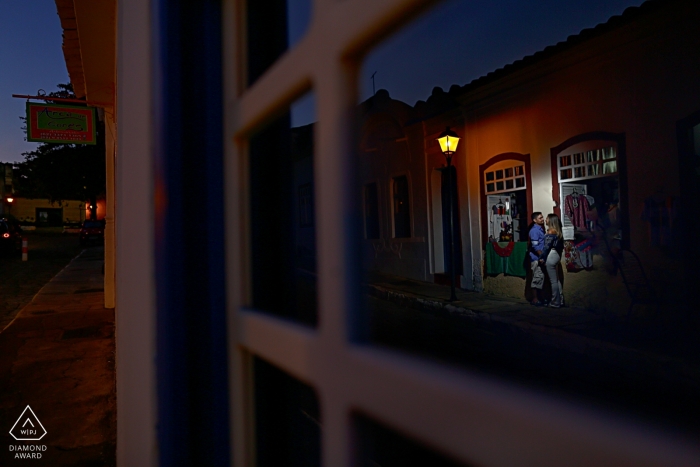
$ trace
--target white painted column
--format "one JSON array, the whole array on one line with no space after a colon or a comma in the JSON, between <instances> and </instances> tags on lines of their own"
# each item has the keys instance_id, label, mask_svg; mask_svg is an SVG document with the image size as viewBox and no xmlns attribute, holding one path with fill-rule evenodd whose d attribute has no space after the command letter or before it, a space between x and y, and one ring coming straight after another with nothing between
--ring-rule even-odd
<instances>
[{"instance_id":1,"label":"white painted column","mask_svg":"<svg viewBox=\"0 0 700 467\"><path fill-rule=\"evenodd\" d=\"M152 168L153 148L152 107L152 1L136 0L120 0L118 4L117 51L117 114L115 203L119 211L119 221L115 226L117 250L115 259L117 288L116 293L117 407L117 466L122 467L156 466L158 458L156 429L157 417L156 370L155 360L156 346L156 325L154 255L154 177Z\"/></svg>"},{"instance_id":2,"label":"white painted column","mask_svg":"<svg viewBox=\"0 0 700 467\"><path fill-rule=\"evenodd\" d=\"M104 294L105 308L115 308L115 259L116 255L115 228L115 161L116 139L116 125L113 110L106 109L105 114L105 145L106 149L105 153L106 165L106 209L104 239Z\"/></svg>"}]
</instances>

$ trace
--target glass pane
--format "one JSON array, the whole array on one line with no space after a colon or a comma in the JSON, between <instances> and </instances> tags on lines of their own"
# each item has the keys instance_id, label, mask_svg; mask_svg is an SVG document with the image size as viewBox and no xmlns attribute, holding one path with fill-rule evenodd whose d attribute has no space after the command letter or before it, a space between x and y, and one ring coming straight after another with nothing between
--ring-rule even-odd
<instances>
[{"instance_id":1,"label":"glass pane","mask_svg":"<svg viewBox=\"0 0 700 467\"><path fill-rule=\"evenodd\" d=\"M355 465L359 467L403 467L410 466L433 467L466 467L470 464L459 463L423 445L416 441L406 437L391 429L367 417L360 415L355 415L355 427L358 437L359 450L358 461Z\"/></svg>"},{"instance_id":2,"label":"glass pane","mask_svg":"<svg viewBox=\"0 0 700 467\"><path fill-rule=\"evenodd\" d=\"M314 121L313 107L308 115L299 110L295 103L291 110L253 135L250 140L250 193L252 280L252 307L258 310L272 313L312 325L316 324L316 231L313 175L314 171L313 154L313 125L292 126L293 122Z\"/></svg>"},{"instance_id":3,"label":"glass pane","mask_svg":"<svg viewBox=\"0 0 700 467\"><path fill-rule=\"evenodd\" d=\"M411 236L410 221L410 213L411 209L409 201L409 190L408 181L406 176L400 176L393 179L394 223L394 232L396 238L407 238Z\"/></svg>"},{"instance_id":4,"label":"glass pane","mask_svg":"<svg viewBox=\"0 0 700 467\"><path fill-rule=\"evenodd\" d=\"M536 61L535 51L566 39L566 35L529 52L514 52L510 59L490 65L475 75L465 71L448 76L467 62L450 58L477 54L458 55L456 48L525 37L509 29L523 26L523 17L508 23L508 32L486 38L488 28L478 28L480 14L489 9L504 15L514 14L512 6L498 0L485 7L483 2L446 2L368 55L360 75L361 97L357 113L358 181L355 204L358 208L357 239L361 245L363 298L362 317L353 337L421 356L427 356L534 386L567 393L640 412L666 412L688 421L681 400L688 402L697 386L675 371L672 384L662 384L654 371L645 373L619 364L618 344L638 351L647 345L632 323L656 316L649 305L636 303L627 320L630 298L614 255L625 242L650 249L649 224L637 213L624 211L626 201L640 205L647 181L629 177L629 193L624 193L617 180L611 141L601 153L591 140L565 149L555 176L566 184L577 180L578 196L559 200L558 210L571 215L571 241L558 257L564 284L565 309L533 307L531 301L551 299L549 290L558 288L557 269L543 281L541 293L531 287L532 261L527 245L532 211L541 209L546 217L553 209L552 198L567 197L552 179L552 147L587 133L625 126L612 115L581 120L567 108L550 105L562 96L548 87L520 89L520 75L507 66L519 57ZM361 222L364 184L378 183L380 238L364 241ZM407 176L411 241L394 237L400 196L392 189L395 177ZM449 168L435 140L449 126L462 139ZM596 357L578 351L573 342L591 337L610 345ZM552 81L577 90L580 78L554 67ZM571 133L563 134L542 120L529 118L535 114L564 119ZM545 338L540 326L563 333L561 349ZM524 162L504 159L502 153L528 154L531 173L524 173ZM515 16L537 11L540 16L549 14L540 3L531 2ZM546 60L575 60L566 47ZM492 83L512 81L513 99ZM615 91L603 82L599 96L615 97ZM573 94L567 95L584 108L591 99ZM489 239L513 238L512 250ZM618 77L614 63L600 63L606 71ZM647 268L664 285L662 268ZM634 362L651 370L653 362L642 357ZM500 210L496 205L510 199L510 211ZM694 366L693 379L700 382L700 367ZM577 8L570 17L579 17L588 8ZM655 255L642 254L642 261L652 263ZM460 28L439 27L460 20ZM496 316L503 327L488 326ZM571 34L600 23L594 20ZM667 343L657 333L659 349ZM586 37L576 47L589 47ZM490 26L500 28L502 17ZM656 397L657 389L669 397ZM436 44L438 37L452 38ZM483 189L484 198L474 198Z\"/></svg>"},{"instance_id":5,"label":"glass pane","mask_svg":"<svg viewBox=\"0 0 700 467\"><path fill-rule=\"evenodd\" d=\"M307 467L320 466L320 454L321 424L318 399L313 388L299 381L276 367L257 357L253 357L256 460L256 465L260 467L276 467L280 466Z\"/></svg>"},{"instance_id":6,"label":"glass pane","mask_svg":"<svg viewBox=\"0 0 700 467\"><path fill-rule=\"evenodd\" d=\"M605 160L611 159L616 157L616 152L614 147L607 147L609 148L604 148L602 151L602 159Z\"/></svg>"},{"instance_id":7,"label":"glass pane","mask_svg":"<svg viewBox=\"0 0 700 467\"><path fill-rule=\"evenodd\" d=\"M365 184L364 195L364 200L365 238L370 239L378 239L380 234L379 215L379 205L377 185L376 183Z\"/></svg>"},{"instance_id":8,"label":"glass pane","mask_svg":"<svg viewBox=\"0 0 700 467\"><path fill-rule=\"evenodd\" d=\"M617 162L613 160L613 161L603 163L603 174L612 174L617 172Z\"/></svg>"},{"instance_id":9,"label":"glass pane","mask_svg":"<svg viewBox=\"0 0 700 467\"><path fill-rule=\"evenodd\" d=\"M289 48L299 41L304 35L310 22L312 6L311 0L270 0L263 2L249 0L246 5L247 25L248 86L253 83Z\"/></svg>"}]
</instances>

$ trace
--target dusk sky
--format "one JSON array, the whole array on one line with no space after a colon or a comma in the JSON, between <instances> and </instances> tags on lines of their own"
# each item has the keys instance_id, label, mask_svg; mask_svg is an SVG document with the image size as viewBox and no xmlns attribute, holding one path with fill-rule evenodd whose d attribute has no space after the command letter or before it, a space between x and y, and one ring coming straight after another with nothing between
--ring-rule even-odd
<instances>
[{"instance_id":1,"label":"dusk sky","mask_svg":"<svg viewBox=\"0 0 700 467\"><path fill-rule=\"evenodd\" d=\"M376 71L376 89L387 89L393 97L413 105L416 101L427 99L434 87L439 86L446 90L453 84L463 85L493 70L552 45L623 12L626 7L640 5L643 0L540 0L533 2L518 0L494 0L484 1L448 0L376 48L367 58L362 69L360 94L363 101L372 94L371 74ZM61 49L61 30L54 0L1 0L0 5L0 126L0 162L23 161L22 153L34 149L37 144L25 142L19 117L24 114L25 100L12 98L12 94L35 94L39 88L48 92L56 90L56 84L69 81ZM290 0L291 40L301 35L308 13L308 7L299 7L300 2L308 5L308 0ZM295 124L302 124L313 118L313 112L301 111Z\"/></svg>"},{"instance_id":2,"label":"dusk sky","mask_svg":"<svg viewBox=\"0 0 700 467\"><path fill-rule=\"evenodd\" d=\"M24 141L25 137L19 117L25 114L25 99L12 98L12 94L25 94L36 95L38 89L44 89L47 93L57 90L56 85L69 80L61 48L62 32L54 0L32 0L28 1L10 0L0 0L0 162L23 161L22 153L33 150L38 144Z\"/></svg>"}]
</instances>

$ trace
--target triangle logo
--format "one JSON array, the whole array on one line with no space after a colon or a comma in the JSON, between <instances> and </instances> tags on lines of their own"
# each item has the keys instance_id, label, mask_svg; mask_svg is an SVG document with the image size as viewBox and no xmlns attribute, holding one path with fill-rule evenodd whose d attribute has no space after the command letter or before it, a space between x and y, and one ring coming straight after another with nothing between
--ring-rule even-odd
<instances>
[{"instance_id":1,"label":"triangle logo","mask_svg":"<svg viewBox=\"0 0 700 467\"><path fill-rule=\"evenodd\" d=\"M17 441L37 441L42 439L47 433L47 432L28 404L9 432Z\"/></svg>"}]
</instances>

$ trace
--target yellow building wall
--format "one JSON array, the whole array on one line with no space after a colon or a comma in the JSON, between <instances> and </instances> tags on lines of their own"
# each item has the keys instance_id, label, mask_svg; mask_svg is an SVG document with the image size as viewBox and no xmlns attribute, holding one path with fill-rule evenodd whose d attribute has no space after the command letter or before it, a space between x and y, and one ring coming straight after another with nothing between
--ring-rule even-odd
<instances>
[{"instance_id":1,"label":"yellow building wall","mask_svg":"<svg viewBox=\"0 0 700 467\"><path fill-rule=\"evenodd\" d=\"M11 209L11 214L19 221L24 224L36 222L36 208L48 208L52 209L61 208L63 211L63 224L79 223L85 220L86 216L85 207L85 203L77 200L65 200L60 204L57 202L52 203L47 199L34 199L16 198Z\"/></svg>"}]
</instances>

